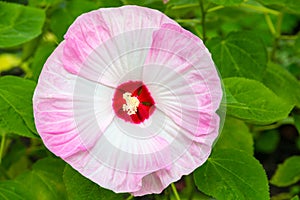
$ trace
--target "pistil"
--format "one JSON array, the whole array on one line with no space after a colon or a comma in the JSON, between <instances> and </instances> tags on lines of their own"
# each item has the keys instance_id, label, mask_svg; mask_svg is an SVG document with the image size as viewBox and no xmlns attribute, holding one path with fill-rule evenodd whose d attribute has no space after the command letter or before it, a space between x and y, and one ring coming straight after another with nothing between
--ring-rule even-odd
<instances>
[{"instance_id":1,"label":"pistil","mask_svg":"<svg viewBox=\"0 0 300 200\"><path fill-rule=\"evenodd\" d=\"M123 104L123 111L127 111L127 114L130 115L136 114L138 106L139 106L140 102L137 97L133 96L132 98L132 94L128 92L127 92L123 94L123 98L126 102L126 104Z\"/></svg>"}]
</instances>

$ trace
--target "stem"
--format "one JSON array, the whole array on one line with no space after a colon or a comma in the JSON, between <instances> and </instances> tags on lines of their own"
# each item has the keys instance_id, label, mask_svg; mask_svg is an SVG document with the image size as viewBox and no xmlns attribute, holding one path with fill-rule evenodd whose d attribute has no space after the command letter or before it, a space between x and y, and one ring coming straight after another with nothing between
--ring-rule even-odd
<instances>
[{"instance_id":1,"label":"stem","mask_svg":"<svg viewBox=\"0 0 300 200\"><path fill-rule=\"evenodd\" d=\"M225 7L223 5L219 5L219 6L214 7L207 10L207 13L216 11L221 9Z\"/></svg>"},{"instance_id":2,"label":"stem","mask_svg":"<svg viewBox=\"0 0 300 200\"><path fill-rule=\"evenodd\" d=\"M176 187L174 183L171 183L171 187L176 199L177 200L181 200L177 191Z\"/></svg>"},{"instance_id":3,"label":"stem","mask_svg":"<svg viewBox=\"0 0 300 200\"><path fill-rule=\"evenodd\" d=\"M296 35L282 35L281 34L280 39L285 40L295 40L299 37Z\"/></svg>"},{"instance_id":4,"label":"stem","mask_svg":"<svg viewBox=\"0 0 300 200\"><path fill-rule=\"evenodd\" d=\"M205 44L206 38L206 26L205 21L206 13L204 8L204 4L203 0L199 0L199 3L202 15L202 27L203 37L202 39Z\"/></svg>"},{"instance_id":5,"label":"stem","mask_svg":"<svg viewBox=\"0 0 300 200\"><path fill-rule=\"evenodd\" d=\"M273 46L273 48L271 52L271 60L275 60L275 56L278 45L279 40L281 33L281 29L283 17L283 15L281 12L278 16L276 28L276 33L275 40Z\"/></svg>"},{"instance_id":6,"label":"stem","mask_svg":"<svg viewBox=\"0 0 300 200\"><path fill-rule=\"evenodd\" d=\"M267 13L275 15L279 15L281 13L275 10L270 9L265 7L260 6L256 6L248 4L242 4L239 6L246 8L247 8L257 11L265 13Z\"/></svg>"},{"instance_id":7,"label":"stem","mask_svg":"<svg viewBox=\"0 0 300 200\"><path fill-rule=\"evenodd\" d=\"M263 131L272 130L277 128L281 126L286 124L290 124L294 125L294 119L291 117L289 117L285 119L278 122L274 124L263 126L262 126L252 127L254 128L250 131L253 132L259 132Z\"/></svg>"},{"instance_id":8,"label":"stem","mask_svg":"<svg viewBox=\"0 0 300 200\"><path fill-rule=\"evenodd\" d=\"M198 6L198 3L194 3L193 4L189 4L174 6L170 8L173 10L179 9L192 8Z\"/></svg>"},{"instance_id":9,"label":"stem","mask_svg":"<svg viewBox=\"0 0 300 200\"><path fill-rule=\"evenodd\" d=\"M197 35L201 38L203 38L203 34L196 28L194 28L195 31Z\"/></svg>"},{"instance_id":10,"label":"stem","mask_svg":"<svg viewBox=\"0 0 300 200\"><path fill-rule=\"evenodd\" d=\"M192 23L201 24L201 20L197 19L176 19L176 22L181 23Z\"/></svg>"},{"instance_id":11,"label":"stem","mask_svg":"<svg viewBox=\"0 0 300 200\"><path fill-rule=\"evenodd\" d=\"M260 132L264 131L271 130L278 128L281 124L277 123L275 124L274 124L266 126L259 127L253 128L253 130L251 131L256 132Z\"/></svg>"},{"instance_id":12,"label":"stem","mask_svg":"<svg viewBox=\"0 0 300 200\"><path fill-rule=\"evenodd\" d=\"M126 200L130 200L134 198L134 197L135 196L131 195L127 198L126 199Z\"/></svg>"},{"instance_id":13,"label":"stem","mask_svg":"<svg viewBox=\"0 0 300 200\"><path fill-rule=\"evenodd\" d=\"M5 134L2 135L0 150L0 163L1 165L3 153L5 144Z\"/></svg>"},{"instance_id":14,"label":"stem","mask_svg":"<svg viewBox=\"0 0 300 200\"><path fill-rule=\"evenodd\" d=\"M272 35L276 36L277 34L277 33L274 26L272 21L268 13L265 13L265 19L267 24L269 28L271 33L272 33Z\"/></svg>"}]
</instances>

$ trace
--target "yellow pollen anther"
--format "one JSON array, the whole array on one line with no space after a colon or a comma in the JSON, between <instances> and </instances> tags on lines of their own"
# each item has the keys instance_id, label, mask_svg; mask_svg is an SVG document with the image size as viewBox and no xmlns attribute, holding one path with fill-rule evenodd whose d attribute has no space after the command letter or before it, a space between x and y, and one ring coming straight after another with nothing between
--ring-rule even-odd
<instances>
[{"instance_id":1,"label":"yellow pollen anther","mask_svg":"<svg viewBox=\"0 0 300 200\"><path fill-rule=\"evenodd\" d=\"M129 115L136 114L137 110L137 106L138 107L140 103L137 97L133 97L131 96L132 94L128 92L127 92L123 94L123 99L125 99L126 103L127 104L123 104L123 111L127 111L128 116Z\"/></svg>"}]
</instances>

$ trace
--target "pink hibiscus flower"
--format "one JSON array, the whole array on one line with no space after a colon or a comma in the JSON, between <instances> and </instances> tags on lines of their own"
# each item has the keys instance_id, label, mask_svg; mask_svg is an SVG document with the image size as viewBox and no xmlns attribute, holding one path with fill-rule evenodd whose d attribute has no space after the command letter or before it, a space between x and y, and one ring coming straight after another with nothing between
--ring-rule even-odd
<instances>
[{"instance_id":1,"label":"pink hibiscus flower","mask_svg":"<svg viewBox=\"0 0 300 200\"><path fill-rule=\"evenodd\" d=\"M216 113L222 97L220 80L210 54L200 39L182 28L177 23L158 11L136 6L126 6L118 8L104 8L81 15L68 29L64 39L48 59L43 68L33 97L34 115L37 129L47 148L55 154L63 159L83 175L101 186L117 192L129 192L136 196L154 193L159 193L171 183L192 172L206 161L211 152L212 144L218 135L219 118Z\"/></svg>"}]
</instances>

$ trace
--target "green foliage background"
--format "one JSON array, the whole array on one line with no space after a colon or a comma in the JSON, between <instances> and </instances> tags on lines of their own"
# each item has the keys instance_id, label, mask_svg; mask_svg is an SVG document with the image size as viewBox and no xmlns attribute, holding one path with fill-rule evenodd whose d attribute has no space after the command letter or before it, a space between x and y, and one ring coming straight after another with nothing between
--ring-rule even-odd
<instances>
[{"instance_id":1,"label":"green foliage background","mask_svg":"<svg viewBox=\"0 0 300 200\"><path fill-rule=\"evenodd\" d=\"M79 174L63 161L52 154L45 148L34 127L31 98L42 67L47 58L63 38L64 34L69 26L80 14L103 7L110 7L134 4L160 10L202 39L210 51L222 77L226 94L220 110L226 107L226 117L224 127L209 159L191 175L184 177L176 184L181 199L256 200L274 199L272 200L299 199L300 189L300 108L300 0L171 0L166 4L161 0L16 0L8 2L0 1L0 177L0 199L19 200L58 199L134 199L128 194L116 194L100 187ZM139 199L178 199L169 187L161 195L149 195Z\"/></svg>"}]
</instances>

